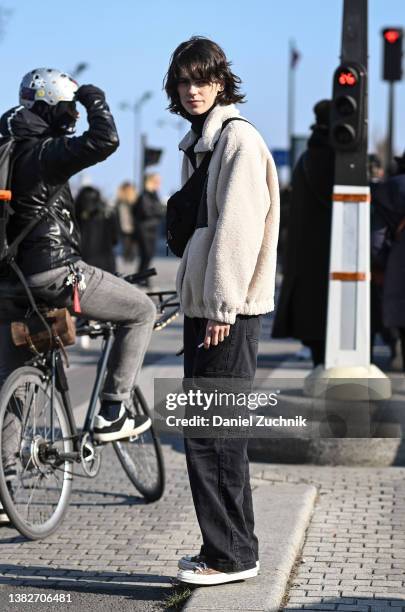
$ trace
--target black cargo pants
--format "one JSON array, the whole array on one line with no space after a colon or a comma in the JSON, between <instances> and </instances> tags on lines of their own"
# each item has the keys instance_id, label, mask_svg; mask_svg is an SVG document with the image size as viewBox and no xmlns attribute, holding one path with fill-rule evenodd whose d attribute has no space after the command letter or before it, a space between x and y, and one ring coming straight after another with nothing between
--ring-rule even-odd
<instances>
[{"instance_id":1,"label":"black cargo pants","mask_svg":"<svg viewBox=\"0 0 405 612\"><path fill-rule=\"evenodd\" d=\"M209 567L221 571L230 572L246 570L255 567L258 556L258 540L254 533L254 518L247 451L248 437L243 437L190 437L185 439L185 450L190 484L197 517L202 534L201 553ZM237 315L235 324L230 326L230 335L217 345L206 349L197 347L204 339L207 319L184 317L184 374L186 379L200 379L198 386L205 379L211 385L215 378L230 379L245 379L247 383L252 382L256 373L258 347L261 325L261 316Z\"/></svg>"}]
</instances>

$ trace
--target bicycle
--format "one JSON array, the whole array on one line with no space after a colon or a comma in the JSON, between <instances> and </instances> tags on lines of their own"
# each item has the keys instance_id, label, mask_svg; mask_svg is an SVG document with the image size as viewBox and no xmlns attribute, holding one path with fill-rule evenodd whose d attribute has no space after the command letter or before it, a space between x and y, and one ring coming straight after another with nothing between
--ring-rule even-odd
<instances>
[{"instance_id":1,"label":"bicycle","mask_svg":"<svg viewBox=\"0 0 405 612\"><path fill-rule=\"evenodd\" d=\"M4 383L0 393L0 500L14 527L25 537L32 540L45 538L57 530L67 510L72 487L74 463L81 464L85 477L94 478L99 473L104 445L95 441L92 435L98 400L113 342L116 323L86 322L77 327L77 335L103 339L102 350L83 428L78 432L71 404L68 383L63 362L65 349L58 346L50 349L46 354L38 354L11 374ZM163 494L165 482L164 462L160 443L152 425L146 432L128 439L112 442L120 463L133 485L148 502L157 501ZM156 291L147 293L158 300L157 308L161 316L155 323L154 330L161 330L178 315L179 307L175 291ZM150 416L150 411L141 390L136 386L128 403L129 412ZM123 278L130 282L136 282L157 272L153 270Z\"/></svg>"}]
</instances>

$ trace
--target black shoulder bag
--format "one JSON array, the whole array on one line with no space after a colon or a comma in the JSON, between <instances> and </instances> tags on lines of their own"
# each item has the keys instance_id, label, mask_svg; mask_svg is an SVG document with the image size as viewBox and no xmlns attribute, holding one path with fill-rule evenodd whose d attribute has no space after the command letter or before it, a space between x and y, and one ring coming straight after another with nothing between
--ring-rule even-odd
<instances>
[{"instance_id":1,"label":"black shoulder bag","mask_svg":"<svg viewBox=\"0 0 405 612\"><path fill-rule=\"evenodd\" d=\"M232 121L236 120L248 122L244 119L237 117L232 117L223 122L219 138L215 144L213 150L206 153L201 163L181 189L172 195L167 202L167 244L173 254L179 257L183 256L186 246L196 228L199 209L202 202L208 179L208 167L217 144L224 128Z\"/></svg>"}]
</instances>

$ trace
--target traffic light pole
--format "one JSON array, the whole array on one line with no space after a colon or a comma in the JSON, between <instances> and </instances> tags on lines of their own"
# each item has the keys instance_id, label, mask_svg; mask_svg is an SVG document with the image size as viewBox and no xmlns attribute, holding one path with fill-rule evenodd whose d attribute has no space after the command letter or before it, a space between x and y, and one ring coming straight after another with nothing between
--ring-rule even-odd
<instances>
[{"instance_id":1,"label":"traffic light pole","mask_svg":"<svg viewBox=\"0 0 405 612\"><path fill-rule=\"evenodd\" d=\"M146 168L145 163L145 152L147 144L147 139L146 134L141 134L140 151L140 167L139 188L140 192L143 192L145 184L145 172Z\"/></svg>"},{"instance_id":2,"label":"traffic light pole","mask_svg":"<svg viewBox=\"0 0 405 612\"><path fill-rule=\"evenodd\" d=\"M386 163L386 170L389 171L393 158L393 152L394 144L393 146L394 123L394 82L390 80L389 85L389 92L388 115L388 121L387 140Z\"/></svg>"},{"instance_id":3,"label":"traffic light pole","mask_svg":"<svg viewBox=\"0 0 405 612\"><path fill-rule=\"evenodd\" d=\"M290 182L291 180L293 168L292 149L292 141L294 133L295 98L295 67L292 63L292 55L296 45L290 40L289 47L289 55L288 59L289 63L288 72L288 81L287 104L287 109L288 123L287 127L288 137L288 141L287 145L289 153Z\"/></svg>"},{"instance_id":4,"label":"traffic light pole","mask_svg":"<svg viewBox=\"0 0 405 612\"><path fill-rule=\"evenodd\" d=\"M325 362L325 366L318 366L305 380L304 392L310 396L325 396L340 399L382 399L390 396L390 382L381 371L370 363L370 193L367 170L367 0L344 0L341 63L334 76L334 88L332 104L331 141L335 149L335 183L333 191L333 203ZM353 398L353 379L357 379Z\"/></svg>"},{"instance_id":5,"label":"traffic light pole","mask_svg":"<svg viewBox=\"0 0 405 612\"><path fill-rule=\"evenodd\" d=\"M389 86L388 101L388 123L386 153L386 170L389 171L393 160L394 146L394 101L395 91L394 86L395 82L402 80L403 30L401 27L387 27L382 30L383 44L383 55L382 74L383 80L388 82Z\"/></svg>"}]
</instances>

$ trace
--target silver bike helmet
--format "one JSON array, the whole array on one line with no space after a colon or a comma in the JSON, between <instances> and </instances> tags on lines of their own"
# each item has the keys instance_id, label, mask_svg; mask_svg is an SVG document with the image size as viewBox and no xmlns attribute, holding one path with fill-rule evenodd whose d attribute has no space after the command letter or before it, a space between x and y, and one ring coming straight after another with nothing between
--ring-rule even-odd
<instances>
[{"instance_id":1,"label":"silver bike helmet","mask_svg":"<svg viewBox=\"0 0 405 612\"><path fill-rule=\"evenodd\" d=\"M74 100L74 96L78 88L76 81L68 74L57 69L45 68L38 68L31 71L24 76L20 85L19 100L20 104L28 109L32 108L36 101L42 101L51 106L54 106L63 101L70 102Z\"/></svg>"}]
</instances>

